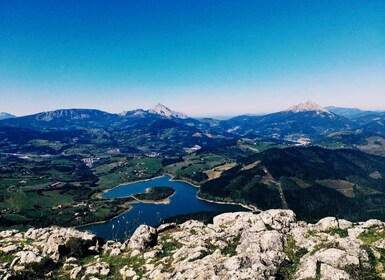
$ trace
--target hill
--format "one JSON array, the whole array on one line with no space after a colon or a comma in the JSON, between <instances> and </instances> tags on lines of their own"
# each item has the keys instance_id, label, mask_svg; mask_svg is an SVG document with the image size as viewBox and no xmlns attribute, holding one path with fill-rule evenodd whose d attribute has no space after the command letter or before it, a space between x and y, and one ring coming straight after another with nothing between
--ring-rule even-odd
<instances>
[{"instance_id":1,"label":"hill","mask_svg":"<svg viewBox=\"0 0 385 280\"><path fill-rule=\"evenodd\" d=\"M13 118L17 117L13 115L5 112L0 112L0 120L12 118Z\"/></svg>"},{"instance_id":2,"label":"hill","mask_svg":"<svg viewBox=\"0 0 385 280\"><path fill-rule=\"evenodd\" d=\"M317 147L291 147L284 149L271 149L261 153L253 155L243 160L242 164L222 173L222 177L206 182L201 186L200 195L205 198L217 198L221 200L230 200L253 204L260 209L279 208L288 208L294 210L301 219L312 220L331 215L336 215L350 219L357 220L369 217L385 218L385 210L383 206L385 199L385 163L382 157L371 155L355 150L346 149L336 150L330 150Z\"/></svg>"},{"instance_id":3,"label":"hill","mask_svg":"<svg viewBox=\"0 0 385 280\"><path fill-rule=\"evenodd\" d=\"M230 132L242 135L247 135L252 134L260 136L277 138L282 139L289 139L296 141L300 138L306 137L312 139L316 138L331 132L349 129L351 125L350 120L346 118L333 113L308 100L307 102L290 107L288 110L261 116L240 116L227 120L221 122L222 126Z\"/></svg>"}]
</instances>

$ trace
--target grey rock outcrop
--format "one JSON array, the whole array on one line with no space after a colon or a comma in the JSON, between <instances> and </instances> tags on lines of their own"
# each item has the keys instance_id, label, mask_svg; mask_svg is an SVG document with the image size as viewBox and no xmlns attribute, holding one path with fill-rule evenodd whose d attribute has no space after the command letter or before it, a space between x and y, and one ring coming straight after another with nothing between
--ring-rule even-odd
<instances>
[{"instance_id":1,"label":"grey rock outcrop","mask_svg":"<svg viewBox=\"0 0 385 280\"><path fill-rule=\"evenodd\" d=\"M24 233L13 230L0 232L0 256L4 261L0 265L0 279L6 279L25 269L33 262L39 262L48 257L61 266L55 271L50 272L50 277L60 277L72 279L103 279L107 278L130 279L258 279L322 279L326 280L365 279L365 277L385 277L385 266L382 262L385 257L385 224L378 220L356 223L332 217L327 217L314 224L296 220L295 214L289 210L272 209L258 214L247 212L227 213L216 216L211 224L205 224L199 221L191 220L179 225L167 224L156 229L145 225L139 226L130 239L124 242L108 241L100 247L95 243L88 252L89 256L76 258L60 255L60 247L72 237L88 240L97 239L93 234L80 232L73 229L55 228L32 229Z\"/></svg>"},{"instance_id":2,"label":"grey rock outcrop","mask_svg":"<svg viewBox=\"0 0 385 280\"><path fill-rule=\"evenodd\" d=\"M156 229L148 226L146 225L140 225L135 231L130 239L129 244L128 242L128 247L132 249L139 249L139 250L143 249L156 245L157 239L158 234Z\"/></svg>"}]
</instances>

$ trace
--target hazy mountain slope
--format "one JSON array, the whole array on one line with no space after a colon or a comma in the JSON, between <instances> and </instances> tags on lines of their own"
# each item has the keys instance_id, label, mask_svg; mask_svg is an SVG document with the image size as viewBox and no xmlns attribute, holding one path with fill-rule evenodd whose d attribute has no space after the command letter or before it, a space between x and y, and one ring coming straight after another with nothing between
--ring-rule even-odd
<instances>
[{"instance_id":1,"label":"hazy mountain slope","mask_svg":"<svg viewBox=\"0 0 385 280\"><path fill-rule=\"evenodd\" d=\"M21 117L4 120L0 122L0 126L7 126L28 128L35 129L59 129L63 130L66 129L89 128L98 128L109 127L119 121L120 117L116 114L112 114L98 110L88 109L62 109L60 110L50 111Z\"/></svg>"},{"instance_id":2,"label":"hazy mountain slope","mask_svg":"<svg viewBox=\"0 0 385 280\"><path fill-rule=\"evenodd\" d=\"M329 150L316 147L303 148L294 147L285 149L271 149L259 154L252 155L243 161L243 165L250 168L239 166L223 173L221 177L203 184L201 188L202 197L216 197L251 203L262 209L289 207L304 219L313 219L330 215L339 215L353 219L357 219L368 216L385 218L385 210L382 205L385 201L385 163L382 157L374 156L355 150Z\"/></svg>"},{"instance_id":3,"label":"hazy mountain slope","mask_svg":"<svg viewBox=\"0 0 385 280\"><path fill-rule=\"evenodd\" d=\"M313 138L335 131L349 129L351 123L349 119L335 114L327 110L310 101L291 107L287 110L262 116L240 116L220 122L227 131L243 135L252 134L281 138L290 137L291 135L302 136Z\"/></svg>"},{"instance_id":4,"label":"hazy mountain slope","mask_svg":"<svg viewBox=\"0 0 385 280\"><path fill-rule=\"evenodd\" d=\"M0 112L0 120L12 118L13 118L17 117L13 115L5 112Z\"/></svg>"},{"instance_id":5,"label":"hazy mountain slope","mask_svg":"<svg viewBox=\"0 0 385 280\"><path fill-rule=\"evenodd\" d=\"M362 110L358 108L349 108L341 107L330 106L326 107L326 109L335 114L346 117L351 119L374 113L376 113L372 111Z\"/></svg>"}]
</instances>

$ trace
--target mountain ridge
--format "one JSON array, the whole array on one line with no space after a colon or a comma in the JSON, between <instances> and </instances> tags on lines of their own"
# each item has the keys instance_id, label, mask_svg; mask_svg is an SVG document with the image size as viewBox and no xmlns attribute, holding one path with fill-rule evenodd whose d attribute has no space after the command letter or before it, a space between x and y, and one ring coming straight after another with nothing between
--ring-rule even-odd
<instances>
[{"instance_id":1,"label":"mountain ridge","mask_svg":"<svg viewBox=\"0 0 385 280\"><path fill-rule=\"evenodd\" d=\"M8 113L6 112L0 112L0 120L2 120L12 118L16 118L16 116Z\"/></svg>"},{"instance_id":2,"label":"mountain ridge","mask_svg":"<svg viewBox=\"0 0 385 280\"><path fill-rule=\"evenodd\" d=\"M94 128L103 129L122 129L148 123L160 118L171 120L175 122L199 129L204 133L214 132L223 136L238 137L248 136L266 137L299 143L303 143L303 139L309 139L304 142L312 142L331 133L341 131L349 131L357 133L369 133L375 135L385 135L385 131L382 127L385 114L373 111L370 115L364 114L354 118L342 116L322 107L311 101L292 106L285 110L264 115L241 115L225 120L219 120L207 118L190 118L186 114L174 111L160 103L150 110L138 109L127 111L117 114L94 109L61 109L39 113L31 115L0 120L0 126L10 126L34 129L90 129Z\"/></svg>"}]
</instances>

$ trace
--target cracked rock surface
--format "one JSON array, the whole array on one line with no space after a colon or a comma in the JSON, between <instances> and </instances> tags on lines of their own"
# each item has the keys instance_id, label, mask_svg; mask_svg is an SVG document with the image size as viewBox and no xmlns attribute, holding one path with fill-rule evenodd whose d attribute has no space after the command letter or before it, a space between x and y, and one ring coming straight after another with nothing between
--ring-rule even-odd
<instances>
[{"instance_id":1,"label":"cracked rock surface","mask_svg":"<svg viewBox=\"0 0 385 280\"><path fill-rule=\"evenodd\" d=\"M212 224L205 224L199 221L191 220L179 225L173 224L161 225L158 229L143 225L138 228L130 239L123 242L111 241L103 242L90 232L82 232L69 228L54 227L37 229L30 229L26 232L10 230L0 232L0 279L11 279L18 276L27 279L206 279L370 279L385 279L385 227L383 222L377 220L355 223L331 217L327 217L314 224L298 221L291 210L272 209L258 214L247 212L225 213L215 217Z\"/></svg>"}]
</instances>

